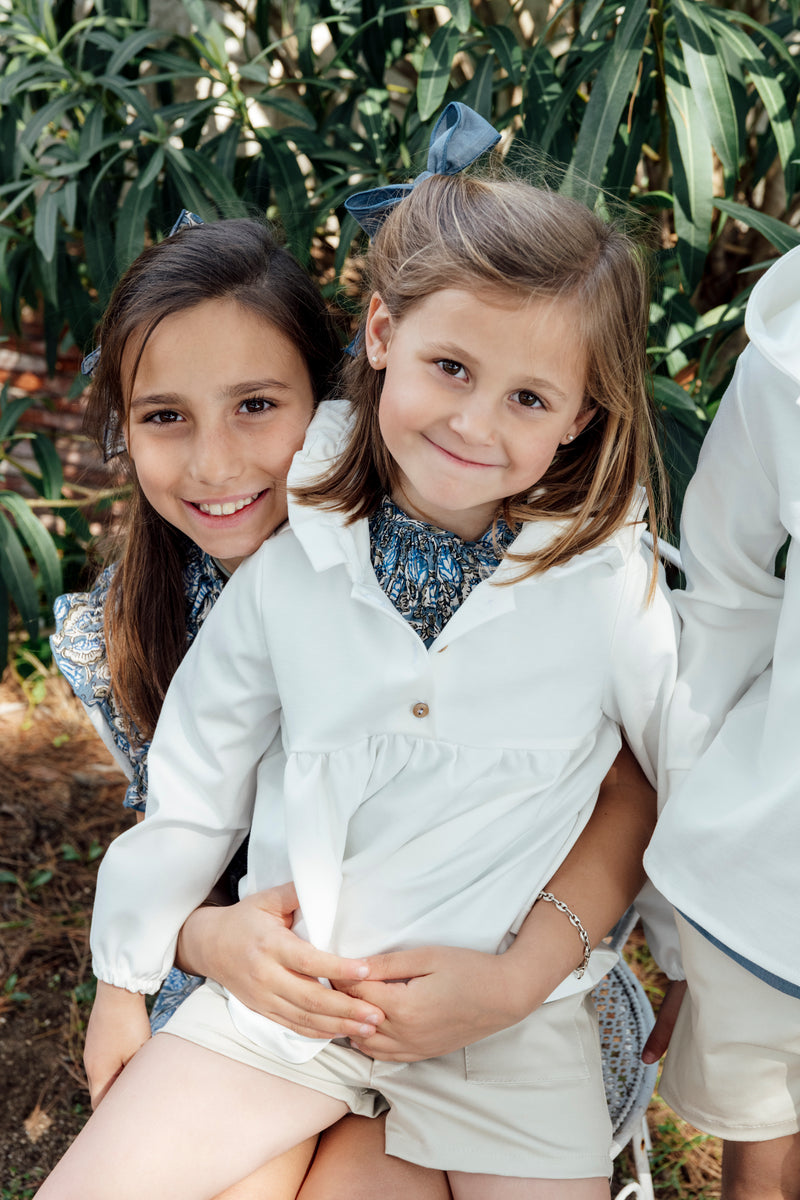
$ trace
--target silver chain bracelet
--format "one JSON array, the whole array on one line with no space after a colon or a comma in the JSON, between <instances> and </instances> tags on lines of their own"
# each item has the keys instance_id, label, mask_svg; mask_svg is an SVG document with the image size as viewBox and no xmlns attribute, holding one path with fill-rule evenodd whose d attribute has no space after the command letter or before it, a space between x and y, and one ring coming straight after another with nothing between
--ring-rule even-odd
<instances>
[{"instance_id":1,"label":"silver chain bracelet","mask_svg":"<svg viewBox=\"0 0 800 1200\"><path fill-rule=\"evenodd\" d=\"M584 952L582 963L575 969L574 973L578 979L582 978L590 959L591 951L591 945L588 934L577 915L562 901L558 899L550 892L539 892L536 899L552 903L558 911L567 916L571 924L577 931L583 944Z\"/></svg>"}]
</instances>

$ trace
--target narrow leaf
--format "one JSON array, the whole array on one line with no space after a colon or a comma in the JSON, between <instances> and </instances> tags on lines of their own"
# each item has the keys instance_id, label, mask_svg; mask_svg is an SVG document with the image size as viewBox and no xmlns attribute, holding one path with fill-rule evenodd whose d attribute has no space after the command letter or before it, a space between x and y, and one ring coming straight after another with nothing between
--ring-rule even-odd
<instances>
[{"instance_id":1,"label":"narrow leaf","mask_svg":"<svg viewBox=\"0 0 800 1200\"><path fill-rule=\"evenodd\" d=\"M36 433L32 444L33 452L41 473L41 495L47 499L56 499L60 497L63 485L63 469L59 455L51 439L44 434Z\"/></svg>"},{"instance_id":2,"label":"narrow leaf","mask_svg":"<svg viewBox=\"0 0 800 1200\"><path fill-rule=\"evenodd\" d=\"M589 103L582 121L577 143L562 189L578 198L591 202L595 189L600 186L604 169L620 124L620 120L635 86L648 25L648 0L635 0L625 6L619 25L609 47L606 59L593 82Z\"/></svg>"},{"instance_id":3,"label":"narrow leaf","mask_svg":"<svg viewBox=\"0 0 800 1200\"><path fill-rule=\"evenodd\" d=\"M59 204L54 185L48 185L39 196L36 208L34 223L34 241L44 260L49 263L53 261L57 239L57 226L59 211Z\"/></svg>"},{"instance_id":4,"label":"narrow leaf","mask_svg":"<svg viewBox=\"0 0 800 1200\"><path fill-rule=\"evenodd\" d=\"M800 232L773 217L733 201L716 198L713 203L720 211L762 234L773 245L783 254L800 243Z\"/></svg>"},{"instance_id":5,"label":"narrow leaf","mask_svg":"<svg viewBox=\"0 0 800 1200\"><path fill-rule=\"evenodd\" d=\"M52 537L22 498L16 493L8 491L0 491L0 505L13 516L18 533L29 547L39 568L42 586L49 603L52 605L63 589L63 583L60 560Z\"/></svg>"},{"instance_id":6,"label":"narrow leaf","mask_svg":"<svg viewBox=\"0 0 800 1200\"><path fill-rule=\"evenodd\" d=\"M0 396L0 443L6 441L14 432L20 416L35 403L34 398L26 396L6 402L7 392L7 385L5 385Z\"/></svg>"},{"instance_id":7,"label":"narrow leaf","mask_svg":"<svg viewBox=\"0 0 800 1200\"><path fill-rule=\"evenodd\" d=\"M737 113L723 58L719 53L711 28L703 12L705 5L695 0L672 0L677 32L681 42L684 60L691 87L694 92L698 110L712 144L729 176L735 175L738 168L740 137Z\"/></svg>"},{"instance_id":8,"label":"narrow leaf","mask_svg":"<svg viewBox=\"0 0 800 1200\"><path fill-rule=\"evenodd\" d=\"M153 198L154 185L151 181L147 186L141 188L132 185L129 189L119 213L115 241L115 253L117 270L121 273L127 268L144 248L147 217Z\"/></svg>"},{"instance_id":9,"label":"narrow leaf","mask_svg":"<svg viewBox=\"0 0 800 1200\"><path fill-rule=\"evenodd\" d=\"M708 251L713 219L713 162L711 144L704 125L700 119L683 61L667 39L664 48L664 58L668 109L670 117L670 150L673 172L674 216L677 239L677 255L687 293L693 292L702 275Z\"/></svg>"},{"instance_id":10,"label":"narrow leaf","mask_svg":"<svg viewBox=\"0 0 800 1200\"><path fill-rule=\"evenodd\" d=\"M0 574L16 606L27 631L31 637L36 637L38 630L38 599L34 580L22 546L15 530L0 508Z\"/></svg>"},{"instance_id":11,"label":"narrow leaf","mask_svg":"<svg viewBox=\"0 0 800 1200\"><path fill-rule=\"evenodd\" d=\"M437 30L425 51L417 84L416 97L420 120L425 122L438 110L446 94L449 85L452 62L459 40L459 31L454 22L448 22Z\"/></svg>"}]
</instances>

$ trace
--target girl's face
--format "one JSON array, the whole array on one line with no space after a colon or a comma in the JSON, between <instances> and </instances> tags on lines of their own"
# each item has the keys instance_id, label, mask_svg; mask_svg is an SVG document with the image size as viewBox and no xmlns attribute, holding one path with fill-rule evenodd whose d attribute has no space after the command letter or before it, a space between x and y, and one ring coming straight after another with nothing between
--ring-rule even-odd
<instances>
[{"instance_id":1,"label":"girl's face","mask_svg":"<svg viewBox=\"0 0 800 1200\"><path fill-rule=\"evenodd\" d=\"M499 500L527 491L544 475L560 445L578 435L595 411L585 407L585 356L576 331L574 304L568 300L534 300L523 304L511 293L478 294L459 289L442 289L419 302L399 321L393 320L378 294L371 299L366 330L366 349L375 370L386 369L378 414L382 436L400 472L394 499L405 511L468 539L478 538L491 525Z\"/></svg>"},{"instance_id":2,"label":"girl's face","mask_svg":"<svg viewBox=\"0 0 800 1200\"><path fill-rule=\"evenodd\" d=\"M264 318L230 300L210 300L164 319L147 341L129 396L127 445L141 487L153 509L231 571L259 547L287 517L285 479L294 453L301 447L314 407L312 384L304 361L294 344ZM123 357L122 381L127 389L138 346L129 344Z\"/></svg>"}]
</instances>

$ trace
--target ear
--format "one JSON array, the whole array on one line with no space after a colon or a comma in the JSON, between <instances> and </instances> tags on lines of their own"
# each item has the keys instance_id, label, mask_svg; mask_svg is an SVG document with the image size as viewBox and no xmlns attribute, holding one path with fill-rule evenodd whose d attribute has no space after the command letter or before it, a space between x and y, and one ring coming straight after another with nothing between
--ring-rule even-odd
<instances>
[{"instance_id":1,"label":"ear","mask_svg":"<svg viewBox=\"0 0 800 1200\"><path fill-rule=\"evenodd\" d=\"M369 304L364 335L365 347L370 363L375 370L383 370L386 365L387 354L392 335L393 323L388 309L378 293L373 293Z\"/></svg>"},{"instance_id":2,"label":"ear","mask_svg":"<svg viewBox=\"0 0 800 1200\"><path fill-rule=\"evenodd\" d=\"M562 444L567 444L573 441L586 427L597 411L596 406L591 406L583 409L575 419L566 435L562 440Z\"/></svg>"}]
</instances>

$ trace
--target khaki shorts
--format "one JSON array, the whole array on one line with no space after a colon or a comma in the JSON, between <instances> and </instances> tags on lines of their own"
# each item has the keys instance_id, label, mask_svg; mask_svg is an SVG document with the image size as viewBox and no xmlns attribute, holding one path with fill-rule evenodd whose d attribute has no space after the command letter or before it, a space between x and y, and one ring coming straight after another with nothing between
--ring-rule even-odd
<instances>
[{"instance_id":1,"label":"khaki shorts","mask_svg":"<svg viewBox=\"0 0 800 1200\"><path fill-rule=\"evenodd\" d=\"M707 1133L733 1141L763 1141L800 1131L800 1001L766 984L715 946L676 913L688 986L668 1051L658 1091L680 1116Z\"/></svg>"},{"instance_id":2,"label":"khaki shorts","mask_svg":"<svg viewBox=\"0 0 800 1200\"><path fill-rule=\"evenodd\" d=\"M312 1061L295 1065L274 1057L238 1032L229 1015L225 995L218 986L208 981L185 1001L163 1030L242 1062L344 1101L357 1114L375 1116L388 1109L385 1152L422 1166L475 1173L536 1178L577 1179L609 1176L612 1133L604 1094L597 1023L588 991L546 1004L518 1025L459 1051L435 1059L408 1064L378 1063L343 1042L331 1042Z\"/></svg>"}]
</instances>

